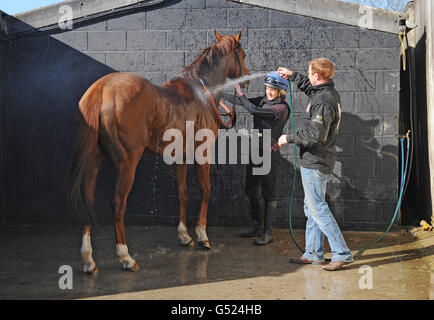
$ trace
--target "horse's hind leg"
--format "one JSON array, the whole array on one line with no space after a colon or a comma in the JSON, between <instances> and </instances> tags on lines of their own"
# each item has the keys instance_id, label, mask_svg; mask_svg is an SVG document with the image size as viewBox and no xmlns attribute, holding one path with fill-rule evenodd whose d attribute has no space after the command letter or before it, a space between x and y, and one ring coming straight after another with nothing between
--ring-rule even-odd
<instances>
[{"instance_id":1,"label":"horse's hind leg","mask_svg":"<svg viewBox=\"0 0 434 320\"><path fill-rule=\"evenodd\" d=\"M88 225L83 227L82 246L80 252L81 250L83 265L83 271L88 274L94 274L98 272L98 268L97 268L92 256L92 252L93 252L91 244L91 236L90 232L92 226Z\"/></svg>"},{"instance_id":2,"label":"horse's hind leg","mask_svg":"<svg viewBox=\"0 0 434 320\"><path fill-rule=\"evenodd\" d=\"M88 274L94 274L98 272L98 269L94 261L92 254L93 251L91 243L91 226L86 224L83 228L82 244L81 251L84 272ZM94 197L98 174L102 158L101 153L97 150L94 156L93 161L94 164L93 169L89 171L86 182L85 181L86 189L86 199L93 208L95 201Z\"/></svg>"},{"instance_id":3,"label":"horse's hind leg","mask_svg":"<svg viewBox=\"0 0 434 320\"><path fill-rule=\"evenodd\" d=\"M130 153L124 160L119 163L118 168L118 179L115 192L113 214L116 238L116 251L119 259L122 264L124 269L130 271L135 271L139 270L139 267L135 260L129 255L126 243L124 220L124 216L127 202L127 198L133 185L137 165L143 153L143 149L134 153Z\"/></svg>"},{"instance_id":4,"label":"horse's hind leg","mask_svg":"<svg viewBox=\"0 0 434 320\"><path fill-rule=\"evenodd\" d=\"M202 193L202 200L200 213L198 222L195 229L196 233L198 237L198 242L200 246L207 249L211 249L211 246L207 236L206 230L207 222L207 214L209 201L211 192L210 177L210 164L200 165L196 164L196 173L197 177Z\"/></svg>"},{"instance_id":5,"label":"horse's hind leg","mask_svg":"<svg viewBox=\"0 0 434 320\"><path fill-rule=\"evenodd\" d=\"M186 215L186 211L188 200L187 177L187 164L175 164L174 168L177 184L177 189L180 208L180 216L179 223L177 231L178 231L178 238L182 246L190 247L194 246L193 240L189 235L187 231Z\"/></svg>"}]
</instances>

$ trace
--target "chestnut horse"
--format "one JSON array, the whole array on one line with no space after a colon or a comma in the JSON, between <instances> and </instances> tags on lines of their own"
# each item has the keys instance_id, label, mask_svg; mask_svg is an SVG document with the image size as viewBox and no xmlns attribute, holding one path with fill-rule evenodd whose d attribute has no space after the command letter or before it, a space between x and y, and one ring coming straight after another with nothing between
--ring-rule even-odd
<instances>
[{"instance_id":1,"label":"chestnut horse","mask_svg":"<svg viewBox=\"0 0 434 320\"><path fill-rule=\"evenodd\" d=\"M129 255L126 243L124 220L127 198L133 185L136 168L144 152L162 156L163 151L170 141L164 141L163 136L168 129L180 129L185 139L186 121L194 121L194 131L207 128L217 136L219 126L219 116L212 107L211 101L200 96L204 91L201 80L209 87L224 83L227 78L236 78L249 74L244 64L245 54L240 44L241 31L235 36L223 36L214 30L217 41L202 52L190 66L183 68L182 77L175 78L160 87L137 75L128 73L112 73L96 81L85 93L79 103L79 111L78 130L69 172L68 187L68 199L74 212L80 216L84 224L81 251L85 273L94 273L98 271L93 259L90 233L94 218L93 208L95 200L94 196L99 168L105 154L114 161L118 174L113 203L113 215L116 239L116 253L125 270L136 271L139 267L135 260ZM199 218L195 228L198 242L203 248L211 248L206 232L208 203L210 198L210 164L195 164L196 174L202 193L202 200ZM187 183L187 168L185 164L174 164L180 210L178 237L183 246L192 246L193 242L187 231L186 212L188 198ZM214 100L219 101L222 97L216 93Z\"/></svg>"}]
</instances>

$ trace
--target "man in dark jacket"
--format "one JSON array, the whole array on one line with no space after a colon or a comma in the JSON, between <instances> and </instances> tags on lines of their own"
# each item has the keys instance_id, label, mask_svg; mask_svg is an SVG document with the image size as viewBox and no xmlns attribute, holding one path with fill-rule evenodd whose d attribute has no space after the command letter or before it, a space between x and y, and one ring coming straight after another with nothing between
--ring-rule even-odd
<instances>
[{"instance_id":1,"label":"man in dark jacket","mask_svg":"<svg viewBox=\"0 0 434 320\"><path fill-rule=\"evenodd\" d=\"M291 259L290 262L301 264L321 264L324 260L324 234L327 238L332 252L332 260L330 264L322 267L326 270L335 271L340 269L346 264L352 262L353 257L345 242L343 235L325 200L327 176L332 173L336 158L336 144L341 118L341 103L339 93L335 90L333 81L334 71L333 63L326 58L312 60L309 66L309 73L308 77L284 68L279 68L278 71L281 76L295 83L298 89L302 91L311 99L306 111L309 117L303 121L293 134L280 136L279 146L289 143L295 143L300 149L302 183L305 194L304 209L307 218L306 233L306 249L304 255L299 258Z\"/></svg>"}]
</instances>

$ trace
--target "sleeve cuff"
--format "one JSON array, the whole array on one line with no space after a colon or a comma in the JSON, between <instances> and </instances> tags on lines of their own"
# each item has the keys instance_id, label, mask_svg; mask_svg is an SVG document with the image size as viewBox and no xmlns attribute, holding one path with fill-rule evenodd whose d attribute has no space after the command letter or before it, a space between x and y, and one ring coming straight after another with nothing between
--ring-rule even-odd
<instances>
[{"instance_id":1,"label":"sleeve cuff","mask_svg":"<svg viewBox=\"0 0 434 320\"><path fill-rule=\"evenodd\" d=\"M295 79L298 74L298 72L293 72L292 76L287 80L292 81L296 80Z\"/></svg>"},{"instance_id":2,"label":"sleeve cuff","mask_svg":"<svg viewBox=\"0 0 434 320\"><path fill-rule=\"evenodd\" d=\"M287 142L288 143L294 143L295 139L294 141L294 137L292 133L289 135L288 134L286 138Z\"/></svg>"}]
</instances>

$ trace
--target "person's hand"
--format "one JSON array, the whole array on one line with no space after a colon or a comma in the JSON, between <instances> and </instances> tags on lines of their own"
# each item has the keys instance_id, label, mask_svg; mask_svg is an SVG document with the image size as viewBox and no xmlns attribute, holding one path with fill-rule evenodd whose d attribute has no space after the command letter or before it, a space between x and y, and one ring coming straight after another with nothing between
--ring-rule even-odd
<instances>
[{"instance_id":1,"label":"person's hand","mask_svg":"<svg viewBox=\"0 0 434 320\"><path fill-rule=\"evenodd\" d=\"M281 77L286 78L284 79L289 79L292 75L293 73L294 72L288 69L283 67L279 67L277 71Z\"/></svg>"},{"instance_id":2,"label":"person's hand","mask_svg":"<svg viewBox=\"0 0 434 320\"><path fill-rule=\"evenodd\" d=\"M242 94L243 93L239 84L235 84L234 87L235 90L238 96Z\"/></svg>"},{"instance_id":3,"label":"person's hand","mask_svg":"<svg viewBox=\"0 0 434 320\"><path fill-rule=\"evenodd\" d=\"M279 138L278 143L280 148L281 148L285 145L288 144L287 139L287 135L283 135Z\"/></svg>"}]
</instances>

